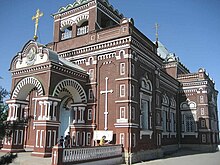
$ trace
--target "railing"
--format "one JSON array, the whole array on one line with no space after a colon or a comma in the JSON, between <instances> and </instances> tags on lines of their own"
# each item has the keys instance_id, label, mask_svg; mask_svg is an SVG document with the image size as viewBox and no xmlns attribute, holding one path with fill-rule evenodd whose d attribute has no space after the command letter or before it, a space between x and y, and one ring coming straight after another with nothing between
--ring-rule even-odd
<instances>
[{"instance_id":1,"label":"railing","mask_svg":"<svg viewBox=\"0 0 220 165\"><path fill-rule=\"evenodd\" d=\"M101 159L106 158L112 157L119 156L122 154L122 149L121 145L116 145L118 146L113 145L115 146L104 146L88 148L83 148L65 149L63 151L63 162L72 162L85 161Z\"/></svg>"},{"instance_id":2,"label":"railing","mask_svg":"<svg viewBox=\"0 0 220 165\"><path fill-rule=\"evenodd\" d=\"M87 33L88 33L88 26L84 26L77 29L77 36L83 35Z\"/></svg>"},{"instance_id":3,"label":"railing","mask_svg":"<svg viewBox=\"0 0 220 165\"><path fill-rule=\"evenodd\" d=\"M72 37L72 31L68 31L64 33L63 32L61 36L61 40L63 40L68 39Z\"/></svg>"},{"instance_id":4,"label":"railing","mask_svg":"<svg viewBox=\"0 0 220 165\"><path fill-rule=\"evenodd\" d=\"M80 163L93 161L97 161L101 160L106 159L120 158L121 157L122 159L122 147L121 145L117 145L99 146L94 147L74 148L62 148L62 147L58 145L59 146L54 146L52 156L52 165L62 165L74 163Z\"/></svg>"}]
</instances>

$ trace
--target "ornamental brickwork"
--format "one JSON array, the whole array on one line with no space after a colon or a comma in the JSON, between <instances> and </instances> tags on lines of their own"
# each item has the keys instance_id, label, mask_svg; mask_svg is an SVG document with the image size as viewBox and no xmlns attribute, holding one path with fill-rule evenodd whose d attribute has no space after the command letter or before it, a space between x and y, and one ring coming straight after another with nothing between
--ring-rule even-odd
<instances>
[{"instance_id":1,"label":"ornamental brickwork","mask_svg":"<svg viewBox=\"0 0 220 165\"><path fill-rule=\"evenodd\" d=\"M124 159L126 163L130 161L135 162L146 159L151 159L162 156L165 152L172 152L182 147L191 147L198 149L215 150L219 141L218 133L217 98L218 92L215 88L214 81L209 78L204 69L199 69L197 73L191 73L174 54L169 52L163 57L158 53L163 46L159 41L155 44L151 41L135 27L133 20L126 18L111 6L107 0L82 0L61 8L54 16L54 41L45 46L30 40L11 62L10 70L12 74L12 96L7 102L9 106L8 121L17 122L24 118L26 122L20 122L9 136L5 138L4 145L2 150L11 151L23 150L27 148L33 148L33 155L45 157L51 156L52 148L58 143L60 136L65 136L70 133L72 147L98 146L99 140L94 136L96 131L106 132L110 138L109 144L123 144Z\"/></svg>"}]
</instances>

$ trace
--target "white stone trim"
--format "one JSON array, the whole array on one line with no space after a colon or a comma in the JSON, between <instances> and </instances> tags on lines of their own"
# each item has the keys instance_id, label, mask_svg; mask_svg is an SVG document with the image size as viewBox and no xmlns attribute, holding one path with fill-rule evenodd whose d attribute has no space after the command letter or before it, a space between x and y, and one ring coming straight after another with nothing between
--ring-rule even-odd
<instances>
[{"instance_id":1,"label":"white stone trim","mask_svg":"<svg viewBox=\"0 0 220 165\"><path fill-rule=\"evenodd\" d=\"M37 149L39 147L38 142L39 134L40 130L36 130L36 140L35 145Z\"/></svg>"},{"instance_id":2,"label":"white stone trim","mask_svg":"<svg viewBox=\"0 0 220 165\"><path fill-rule=\"evenodd\" d=\"M62 57L67 57L65 56L69 53L75 54L79 54L72 57L68 57L65 59L73 61L75 59L80 59L85 58L89 56L94 56L100 54L107 53L115 51L119 49L123 49L130 48L130 44L125 44L126 42L130 42L131 40L131 36L127 37L117 39L104 42L89 46L88 46L81 48L75 49L72 51L68 51L58 54ZM124 45L116 46L109 48L109 45L115 45L116 41L118 44L122 44ZM97 48L103 48L100 50L94 50ZM92 49L92 52L86 53L83 52L90 51L91 51ZM77 52L75 53L73 52Z\"/></svg>"},{"instance_id":3,"label":"white stone trim","mask_svg":"<svg viewBox=\"0 0 220 165\"><path fill-rule=\"evenodd\" d=\"M57 86L55 87L52 95L54 96L58 96L61 91L64 87L70 86L74 88L77 91L82 103L86 103L87 101L87 97L85 92L82 86L76 81L72 79L66 79L64 80L63 80L57 84Z\"/></svg>"},{"instance_id":4,"label":"white stone trim","mask_svg":"<svg viewBox=\"0 0 220 165\"><path fill-rule=\"evenodd\" d=\"M54 141L53 146L55 146L57 142L56 131L57 130L53 130L54 137L52 138L54 138L53 141L53 143Z\"/></svg>"},{"instance_id":5,"label":"white stone trim","mask_svg":"<svg viewBox=\"0 0 220 165\"><path fill-rule=\"evenodd\" d=\"M86 144L87 146L91 144L91 133L89 132L87 132L86 137ZM90 139L90 141L88 140ZM90 138L89 137L90 135Z\"/></svg>"},{"instance_id":6,"label":"white stone trim","mask_svg":"<svg viewBox=\"0 0 220 165\"><path fill-rule=\"evenodd\" d=\"M48 130L47 134L48 132L48 143L47 147L50 148L51 146L51 141L52 137L51 139L52 135L52 131L50 130ZM45 138L45 140L46 140L46 139Z\"/></svg>"},{"instance_id":7,"label":"white stone trim","mask_svg":"<svg viewBox=\"0 0 220 165\"><path fill-rule=\"evenodd\" d=\"M133 103L138 104L138 102L131 100L118 100L114 102L117 103Z\"/></svg>"},{"instance_id":8,"label":"white stone trim","mask_svg":"<svg viewBox=\"0 0 220 165\"><path fill-rule=\"evenodd\" d=\"M137 80L132 77L122 77L124 78L119 78L115 79L115 81L119 81L128 80L134 80L132 81L138 82L138 80Z\"/></svg>"},{"instance_id":9,"label":"white stone trim","mask_svg":"<svg viewBox=\"0 0 220 165\"><path fill-rule=\"evenodd\" d=\"M128 123L128 119L122 118L118 119L116 119L116 122L119 123Z\"/></svg>"},{"instance_id":10,"label":"white stone trim","mask_svg":"<svg viewBox=\"0 0 220 165\"><path fill-rule=\"evenodd\" d=\"M153 132L152 130L141 130L140 133L140 139L142 139L142 136L145 135L149 135L151 140Z\"/></svg>"},{"instance_id":11,"label":"white stone trim","mask_svg":"<svg viewBox=\"0 0 220 165\"><path fill-rule=\"evenodd\" d=\"M77 128L88 128L95 129L96 127L96 125L91 124L93 125L85 125L79 124L81 125L73 124L75 125L70 125L70 128L76 129Z\"/></svg>"},{"instance_id":12,"label":"white stone trim","mask_svg":"<svg viewBox=\"0 0 220 165\"><path fill-rule=\"evenodd\" d=\"M10 98L15 99L18 97L18 96L21 90L25 85L30 84L35 85L33 86L37 88L38 95L43 96L44 92L43 87L39 80L34 77L27 77L25 78L24 78L16 84L16 85L12 93L12 97Z\"/></svg>"},{"instance_id":13,"label":"white stone trim","mask_svg":"<svg viewBox=\"0 0 220 165\"><path fill-rule=\"evenodd\" d=\"M22 145L23 141L23 130L20 130L20 134L21 138L20 136L20 142L17 144Z\"/></svg>"},{"instance_id":14,"label":"white stone trim","mask_svg":"<svg viewBox=\"0 0 220 165\"><path fill-rule=\"evenodd\" d=\"M139 128L139 125L135 123L116 123L114 124L115 128Z\"/></svg>"},{"instance_id":15,"label":"white stone trim","mask_svg":"<svg viewBox=\"0 0 220 165\"><path fill-rule=\"evenodd\" d=\"M40 148L43 148L43 140L46 140L45 137L43 137L44 130L40 130Z\"/></svg>"},{"instance_id":16,"label":"white stone trim","mask_svg":"<svg viewBox=\"0 0 220 165\"><path fill-rule=\"evenodd\" d=\"M196 132L183 132L185 133L182 132L181 134L183 139L185 136L196 136L194 137L198 138L198 133Z\"/></svg>"}]
</instances>

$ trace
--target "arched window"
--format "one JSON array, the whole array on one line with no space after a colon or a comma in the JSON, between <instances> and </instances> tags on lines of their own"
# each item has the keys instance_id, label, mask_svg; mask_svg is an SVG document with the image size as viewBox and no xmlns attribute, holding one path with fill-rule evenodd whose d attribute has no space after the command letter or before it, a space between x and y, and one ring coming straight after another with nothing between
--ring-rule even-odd
<instances>
[{"instance_id":1,"label":"arched window","mask_svg":"<svg viewBox=\"0 0 220 165\"><path fill-rule=\"evenodd\" d=\"M175 132L176 130L176 102L174 97L171 97L170 102L170 130L171 132Z\"/></svg>"},{"instance_id":2,"label":"arched window","mask_svg":"<svg viewBox=\"0 0 220 165\"><path fill-rule=\"evenodd\" d=\"M125 54L125 50L120 50L119 53L120 58L123 58Z\"/></svg>"},{"instance_id":3,"label":"arched window","mask_svg":"<svg viewBox=\"0 0 220 165\"><path fill-rule=\"evenodd\" d=\"M180 105L180 109L183 110L191 110L195 109L195 111L197 107L195 102L191 101L187 100L189 101L182 102Z\"/></svg>"},{"instance_id":4,"label":"arched window","mask_svg":"<svg viewBox=\"0 0 220 165\"><path fill-rule=\"evenodd\" d=\"M151 81L149 80L147 75L144 75L146 76L142 78L141 82L140 102L140 121L141 135L150 135L151 137L152 131L150 131L152 128L152 119L151 110L152 92L152 88Z\"/></svg>"},{"instance_id":5,"label":"arched window","mask_svg":"<svg viewBox=\"0 0 220 165\"><path fill-rule=\"evenodd\" d=\"M197 123L196 125L197 115L196 117L197 106L195 102L191 101L188 98L187 101L181 103L180 106L181 113L182 119L182 132L188 133L192 133L193 132L194 134L197 129Z\"/></svg>"},{"instance_id":6,"label":"arched window","mask_svg":"<svg viewBox=\"0 0 220 165\"><path fill-rule=\"evenodd\" d=\"M141 84L141 88L144 90L151 92L152 90L152 86L150 81L145 79L146 78L143 78Z\"/></svg>"},{"instance_id":7,"label":"arched window","mask_svg":"<svg viewBox=\"0 0 220 165\"><path fill-rule=\"evenodd\" d=\"M196 126L193 114L187 113L189 114L185 114L185 132L195 132L196 130Z\"/></svg>"},{"instance_id":8,"label":"arched window","mask_svg":"<svg viewBox=\"0 0 220 165\"><path fill-rule=\"evenodd\" d=\"M61 40L63 40L68 39L72 37L72 26L70 25L68 25L62 28L61 29Z\"/></svg>"},{"instance_id":9,"label":"arched window","mask_svg":"<svg viewBox=\"0 0 220 165\"><path fill-rule=\"evenodd\" d=\"M167 95L165 93L162 98L162 121L163 135L165 131L166 132L167 132L169 127L168 126L169 122L168 118L169 108L169 99Z\"/></svg>"},{"instance_id":10,"label":"arched window","mask_svg":"<svg viewBox=\"0 0 220 165\"><path fill-rule=\"evenodd\" d=\"M170 102L170 106L175 109L176 109L176 102L174 98L171 98Z\"/></svg>"},{"instance_id":11,"label":"arched window","mask_svg":"<svg viewBox=\"0 0 220 165\"><path fill-rule=\"evenodd\" d=\"M82 20L80 20L77 24L77 36L83 35L88 33L89 26L88 25L88 20L84 19Z\"/></svg>"}]
</instances>

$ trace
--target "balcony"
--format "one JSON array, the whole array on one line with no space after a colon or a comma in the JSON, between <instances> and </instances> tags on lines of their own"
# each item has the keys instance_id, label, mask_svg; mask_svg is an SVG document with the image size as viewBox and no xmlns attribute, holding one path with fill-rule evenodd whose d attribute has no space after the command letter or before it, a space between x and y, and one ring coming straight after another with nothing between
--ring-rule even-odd
<instances>
[{"instance_id":1,"label":"balcony","mask_svg":"<svg viewBox=\"0 0 220 165\"><path fill-rule=\"evenodd\" d=\"M68 31L64 33L63 32L61 36L61 40L63 40L68 39L72 37L72 31Z\"/></svg>"},{"instance_id":2,"label":"balcony","mask_svg":"<svg viewBox=\"0 0 220 165\"><path fill-rule=\"evenodd\" d=\"M88 31L89 27L87 26L82 26L84 27L77 28L77 36L83 35L88 33Z\"/></svg>"}]
</instances>

